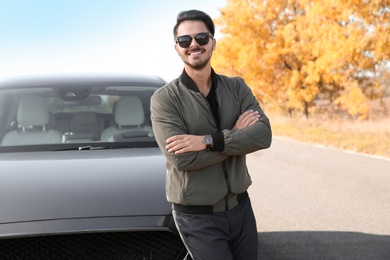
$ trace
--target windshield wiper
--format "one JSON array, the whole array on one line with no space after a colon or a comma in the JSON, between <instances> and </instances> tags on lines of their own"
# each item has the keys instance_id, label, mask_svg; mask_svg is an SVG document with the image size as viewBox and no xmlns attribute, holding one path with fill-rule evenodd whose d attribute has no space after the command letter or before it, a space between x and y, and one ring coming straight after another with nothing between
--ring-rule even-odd
<instances>
[{"instance_id":1,"label":"windshield wiper","mask_svg":"<svg viewBox=\"0 0 390 260\"><path fill-rule=\"evenodd\" d=\"M99 146L85 145L87 146L82 146L78 147L78 149L79 151L84 150L95 150L108 149L112 149L129 148L135 148L131 145L115 145Z\"/></svg>"},{"instance_id":2,"label":"windshield wiper","mask_svg":"<svg viewBox=\"0 0 390 260\"><path fill-rule=\"evenodd\" d=\"M87 145L83 146L77 146L65 147L60 149L56 149L52 151L67 151L80 150L78 151L87 150L94 150L113 149L117 149L130 148L134 148L134 146L132 145L106 145L100 146Z\"/></svg>"},{"instance_id":3,"label":"windshield wiper","mask_svg":"<svg viewBox=\"0 0 390 260\"><path fill-rule=\"evenodd\" d=\"M110 149L113 147L109 146L108 147L106 146L95 146L87 145L85 146L79 146L78 148L79 152L81 150L95 150L106 149Z\"/></svg>"}]
</instances>

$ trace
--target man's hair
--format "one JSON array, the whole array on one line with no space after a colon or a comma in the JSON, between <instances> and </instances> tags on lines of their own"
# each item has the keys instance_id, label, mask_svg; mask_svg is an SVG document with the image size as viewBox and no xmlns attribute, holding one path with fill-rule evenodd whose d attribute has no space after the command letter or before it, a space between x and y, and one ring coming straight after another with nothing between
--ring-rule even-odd
<instances>
[{"instance_id":1,"label":"man's hair","mask_svg":"<svg viewBox=\"0 0 390 260\"><path fill-rule=\"evenodd\" d=\"M187 20L200 21L204 23L208 29L212 36L214 36L215 30L214 24L212 18L207 14L201 11L197 10L189 10L187 11L182 11L178 14L176 24L173 30L174 38L176 41L177 34L177 30L179 26L182 22Z\"/></svg>"}]
</instances>

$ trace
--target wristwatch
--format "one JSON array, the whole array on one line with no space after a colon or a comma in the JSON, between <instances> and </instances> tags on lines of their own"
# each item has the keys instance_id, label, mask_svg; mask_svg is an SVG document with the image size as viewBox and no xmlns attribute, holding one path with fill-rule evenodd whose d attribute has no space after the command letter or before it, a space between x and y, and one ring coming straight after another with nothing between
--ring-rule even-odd
<instances>
[{"instance_id":1,"label":"wristwatch","mask_svg":"<svg viewBox=\"0 0 390 260\"><path fill-rule=\"evenodd\" d=\"M211 135L208 135L204 136L202 141L203 141L204 144L206 144L206 150L211 150L211 149L213 146L213 139Z\"/></svg>"}]
</instances>

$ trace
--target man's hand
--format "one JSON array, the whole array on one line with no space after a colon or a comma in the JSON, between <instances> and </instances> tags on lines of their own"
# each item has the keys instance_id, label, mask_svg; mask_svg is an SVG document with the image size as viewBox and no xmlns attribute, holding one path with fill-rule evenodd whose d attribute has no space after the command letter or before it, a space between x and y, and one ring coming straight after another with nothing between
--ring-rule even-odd
<instances>
[{"instance_id":1,"label":"man's hand","mask_svg":"<svg viewBox=\"0 0 390 260\"><path fill-rule=\"evenodd\" d=\"M183 135L179 135L173 136L167 139L166 141L167 145L165 147L167 151L172 153L179 154L180 154L188 152L194 152L201 151L206 149L206 145L203 142L203 136L185 134Z\"/></svg>"},{"instance_id":2,"label":"man's hand","mask_svg":"<svg viewBox=\"0 0 390 260\"><path fill-rule=\"evenodd\" d=\"M249 126L254 124L259 121L261 115L260 115L258 111L249 110L240 115L235 124L233 128L234 129L241 129Z\"/></svg>"}]
</instances>

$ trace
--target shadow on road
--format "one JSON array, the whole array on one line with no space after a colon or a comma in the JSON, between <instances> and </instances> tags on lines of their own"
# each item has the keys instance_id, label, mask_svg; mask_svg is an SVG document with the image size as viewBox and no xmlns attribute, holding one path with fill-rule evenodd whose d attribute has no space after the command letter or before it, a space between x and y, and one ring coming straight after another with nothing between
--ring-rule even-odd
<instances>
[{"instance_id":1,"label":"shadow on road","mask_svg":"<svg viewBox=\"0 0 390 260\"><path fill-rule=\"evenodd\" d=\"M258 233L259 243L259 260L349 260L390 260L390 236L350 232L327 232L297 231L295 232L262 232Z\"/></svg>"}]
</instances>

